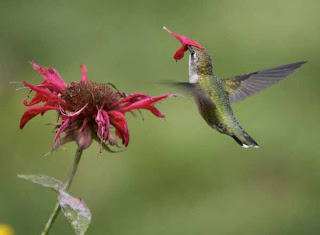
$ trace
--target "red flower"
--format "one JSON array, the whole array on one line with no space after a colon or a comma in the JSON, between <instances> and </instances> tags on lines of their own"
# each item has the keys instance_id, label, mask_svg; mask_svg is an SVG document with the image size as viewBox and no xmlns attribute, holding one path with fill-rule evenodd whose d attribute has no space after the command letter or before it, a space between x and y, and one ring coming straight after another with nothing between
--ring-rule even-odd
<instances>
[{"instance_id":1,"label":"red flower","mask_svg":"<svg viewBox=\"0 0 320 235\"><path fill-rule=\"evenodd\" d=\"M146 109L153 113L155 116L163 118L165 116L153 105L157 102L171 96L170 94L152 97L142 93L127 95L117 90L113 85L107 84L100 84L90 81L87 77L87 71L85 66L81 64L82 74L81 81L68 84L63 80L55 70L51 68L47 69L43 68L32 61L33 68L39 71L45 80L39 85L34 85L24 82L25 87L28 87L36 93L31 101L24 100L24 105L29 107L22 116L20 123L20 128L23 129L26 123L34 117L39 114L43 115L47 110L56 110L61 121L56 124L57 128L52 147L53 150L70 141L75 141L80 149L88 148L91 145L92 139L98 139L103 146L107 148L106 144L117 145L117 142L110 130L114 128L114 134L121 139L124 146L128 146L129 140L129 132L125 115L126 112L131 112L137 109ZM60 136L63 132L65 134L61 139ZM40 103L43 105L33 106Z\"/></svg>"},{"instance_id":2,"label":"red flower","mask_svg":"<svg viewBox=\"0 0 320 235\"><path fill-rule=\"evenodd\" d=\"M195 41L185 36L181 35L179 35L171 31L164 26L163 29L170 33L172 35L176 38L182 43L182 47L177 50L174 55L174 59L177 61L183 58L184 56L184 52L188 50L187 46L194 46L200 49L206 49L203 47Z\"/></svg>"}]
</instances>

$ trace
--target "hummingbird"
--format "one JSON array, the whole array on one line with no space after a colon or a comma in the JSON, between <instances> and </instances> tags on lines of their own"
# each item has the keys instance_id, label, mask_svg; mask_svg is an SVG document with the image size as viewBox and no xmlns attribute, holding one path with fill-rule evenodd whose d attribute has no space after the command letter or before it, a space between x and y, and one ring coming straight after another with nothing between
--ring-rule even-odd
<instances>
[{"instance_id":1,"label":"hummingbird","mask_svg":"<svg viewBox=\"0 0 320 235\"><path fill-rule=\"evenodd\" d=\"M280 81L292 73L298 68L303 65L306 61L297 62L284 65L265 70L239 75L226 79L222 79L216 76L213 70L213 63L211 58L204 48L191 39L174 33L164 27L164 28L182 43L182 47L175 53L174 57L177 61L182 58L185 51L189 51L189 82L184 82L174 83L174 85L189 91L193 96L198 108L200 114L210 127L223 134L229 135L240 145L245 148L251 147L255 148L259 147L258 143L246 132L234 115L231 105Z\"/></svg>"}]
</instances>

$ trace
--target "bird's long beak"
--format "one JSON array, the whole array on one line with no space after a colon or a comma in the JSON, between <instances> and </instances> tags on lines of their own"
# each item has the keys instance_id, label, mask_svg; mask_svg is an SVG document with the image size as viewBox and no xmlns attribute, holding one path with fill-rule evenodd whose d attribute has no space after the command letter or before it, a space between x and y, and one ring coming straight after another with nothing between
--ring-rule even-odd
<instances>
[{"instance_id":1,"label":"bird's long beak","mask_svg":"<svg viewBox=\"0 0 320 235\"><path fill-rule=\"evenodd\" d=\"M192 46L188 45L187 46L187 47L190 53L192 50Z\"/></svg>"}]
</instances>

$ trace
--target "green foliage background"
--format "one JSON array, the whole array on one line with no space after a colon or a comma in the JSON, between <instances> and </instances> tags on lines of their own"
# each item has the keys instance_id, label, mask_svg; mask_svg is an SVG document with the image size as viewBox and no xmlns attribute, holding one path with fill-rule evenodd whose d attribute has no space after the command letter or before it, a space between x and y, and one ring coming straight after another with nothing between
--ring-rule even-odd
<instances>
[{"instance_id":1,"label":"green foliage background","mask_svg":"<svg viewBox=\"0 0 320 235\"><path fill-rule=\"evenodd\" d=\"M99 82L112 82L122 90L131 93L141 91L154 95L176 90L158 85L163 80L188 81L187 58L177 63L172 58L174 52L180 45L172 36L161 29L163 25L178 33L189 36L205 46L213 58L216 74L222 78L297 61L306 60L310 61L286 80L234 106L235 113L245 128L260 144L260 149L242 149L229 137L220 134L209 128L199 115L191 98L173 98L157 105L167 116L165 120L158 119L144 111L145 121L127 114L131 137L128 150L120 154L98 153L98 144L94 145L86 151L80 165L71 193L82 198L91 209L94 221L86 234L169 234L320 234L320 154L319 145L320 27L319 0L281 0L258 1L254 0L160 1L32 1L1 0L0 13L0 102L1 106L0 179L0 223L10 224L18 234L39 234L54 206L56 199L55 193L17 178L17 174L46 174L62 180L66 178L73 159L75 144L68 144L64 149L47 156L54 135L51 127L46 125L55 121L55 113L48 113L31 121L22 132L18 129L19 120L25 108L22 103L27 94L26 90L17 92L9 82L25 80L37 84L43 79L27 62L34 60L43 66L56 68L67 82L80 79L80 64L87 64L89 79ZM61 214L51 234L72 234L72 228Z\"/></svg>"}]
</instances>

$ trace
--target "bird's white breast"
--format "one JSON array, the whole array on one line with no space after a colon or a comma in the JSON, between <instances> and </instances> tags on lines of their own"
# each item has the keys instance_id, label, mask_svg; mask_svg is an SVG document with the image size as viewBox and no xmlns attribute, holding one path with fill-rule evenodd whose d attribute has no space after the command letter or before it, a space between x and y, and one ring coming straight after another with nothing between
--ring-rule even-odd
<instances>
[{"instance_id":1,"label":"bird's white breast","mask_svg":"<svg viewBox=\"0 0 320 235\"><path fill-rule=\"evenodd\" d=\"M199 79L199 75L197 74L195 65L192 62L191 55L189 55L189 83L197 83L198 79ZM195 54L194 57L196 56ZM196 59L195 57L194 59Z\"/></svg>"}]
</instances>

